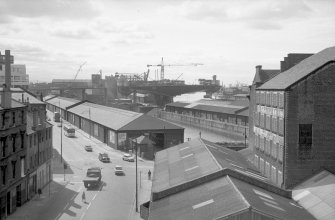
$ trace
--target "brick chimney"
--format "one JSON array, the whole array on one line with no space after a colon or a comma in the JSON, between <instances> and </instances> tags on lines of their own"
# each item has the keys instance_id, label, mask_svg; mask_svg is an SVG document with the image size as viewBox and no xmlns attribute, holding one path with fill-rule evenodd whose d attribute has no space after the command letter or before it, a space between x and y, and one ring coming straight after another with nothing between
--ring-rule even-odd
<instances>
[{"instance_id":1,"label":"brick chimney","mask_svg":"<svg viewBox=\"0 0 335 220\"><path fill-rule=\"evenodd\" d=\"M1 106L4 108L11 108L11 90L10 92L11 86L11 67L10 54L10 50L5 50L5 83L3 86L3 91L1 99Z\"/></svg>"},{"instance_id":2,"label":"brick chimney","mask_svg":"<svg viewBox=\"0 0 335 220\"><path fill-rule=\"evenodd\" d=\"M262 65L257 65L256 68L256 74L259 74L262 68Z\"/></svg>"}]
</instances>

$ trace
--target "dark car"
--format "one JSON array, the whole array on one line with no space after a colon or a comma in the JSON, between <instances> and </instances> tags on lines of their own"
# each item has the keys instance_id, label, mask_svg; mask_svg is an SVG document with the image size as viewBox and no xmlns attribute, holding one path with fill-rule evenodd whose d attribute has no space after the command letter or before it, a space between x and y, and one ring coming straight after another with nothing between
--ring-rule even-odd
<instances>
[{"instance_id":1,"label":"dark car","mask_svg":"<svg viewBox=\"0 0 335 220\"><path fill-rule=\"evenodd\" d=\"M90 145L85 145L85 150L88 151L92 152L93 150L92 146Z\"/></svg>"},{"instance_id":2,"label":"dark car","mask_svg":"<svg viewBox=\"0 0 335 220\"><path fill-rule=\"evenodd\" d=\"M99 159L100 161L109 163L110 161L110 159L107 153L99 153Z\"/></svg>"}]
</instances>

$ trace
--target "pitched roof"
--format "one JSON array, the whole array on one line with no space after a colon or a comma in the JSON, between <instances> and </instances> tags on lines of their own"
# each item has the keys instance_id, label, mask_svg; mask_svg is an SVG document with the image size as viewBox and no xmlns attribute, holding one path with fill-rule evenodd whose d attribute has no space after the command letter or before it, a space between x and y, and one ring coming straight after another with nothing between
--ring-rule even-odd
<instances>
[{"instance_id":1,"label":"pitched roof","mask_svg":"<svg viewBox=\"0 0 335 220\"><path fill-rule=\"evenodd\" d=\"M305 59L296 65L286 71L283 72L274 77L270 80L265 83L257 89L260 90L284 90L301 80L321 67L325 65L330 62L335 62L335 47L329 47Z\"/></svg>"},{"instance_id":2,"label":"pitched roof","mask_svg":"<svg viewBox=\"0 0 335 220\"><path fill-rule=\"evenodd\" d=\"M331 220L335 219L335 175L329 172L324 170L299 185L293 189L292 195L294 200L298 202L299 204L305 208L316 218L322 220Z\"/></svg>"},{"instance_id":3,"label":"pitched roof","mask_svg":"<svg viewBox=\"0 0 335 220\"><path fill-rule=\"evenodd\" d=\"M45 101L45 102L58 107L60 106L61 109L66 109L66 108L75 104L79 102L80 102L80 100L72 99L73 98L59 97L55 97L53 98Z\"/></svg>"},{"instance_id":4,"label":"pitched roof","mask_svg":"<svg viewBox=\"0 0 335 220\"><path fill-rule=\"evenodd\" d=\"M181 102L175 102L171 103L165 105L167 106L180 107L184 107L190 104L191 103Z\"/></svg>"},{"instance_id":5,"label":"pitched roof","mask_svg":"<svg viewBox=\"0 0 335 220\"><path fill-rule=\"evenodd\" d=\"M117 130L122 131L132 131L151 130L162 130L167 129L165 130L178 129L185 129L182 127L178 126L166 121L164 121L160 119L152 117L148 115L141 115L141 116L133 120L127 124Z\"/></svg>"},{"instance_id":6,"label":"pitched roof","mask_svg":"<svg viewBox=\"0 0 335 220\"><path fill-rule=\"evenodd\" d=\"M243 213L254 211L266 216L270 216L274 219L315 219L308 212L291 199L289 197L289 192L269 184L266 178L258 175L250 169L249 163L237 152L216 145L210 142L200 139L197 139L160 151L156 153L153 177L151 201L149 207L149 220L157 219L164 220L168 220L181 219L185 220L204 219L219 219L231 216L237 216Z\"/></svg>"},{"instance_id":7,"label":"pitched roof","mask_svg":"<svg viewBox=\"0 0 335 220\"><path fill-rule=\"evenodd\" d=\"M267 81L280 73L280 70L274 69L261 69L260 72L256 73L253 81L253 84L259 83L263 83Z\"/></svg>"},{"instance_id":8,"label":"pitched roof","mask_svg":"<svg viewBox=\"0 0 335 220\"><path fill-rule=\"evenodd\" d=\"M121 109L114 108L97 104L85 102L79 105L72 107L66 111L73 113L89 120L91 120L97 123L112 129L114 130L118 130L142 115L141 113L133 112Z\"/></svg>"},{"instance_id":9,"label":"pitched roof","mask_svg":"<svg viewBox=\"0 0 335 220\"><path fill-rule=\"evenodd\" d=\"M23 97L26 103L27 99L28 97L29 99L29 103L34 104L45 104L45 103L34 96L26 92L22 91L22 93L12 93L12 98L22 103L22 95L23 93Z\"/></svg>"}]
</instances>

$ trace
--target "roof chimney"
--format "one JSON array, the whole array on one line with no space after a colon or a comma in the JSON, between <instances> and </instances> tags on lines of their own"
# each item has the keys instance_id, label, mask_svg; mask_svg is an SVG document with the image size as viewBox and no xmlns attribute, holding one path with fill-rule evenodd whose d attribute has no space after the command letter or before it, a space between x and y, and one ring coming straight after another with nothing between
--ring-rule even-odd
<instances>
[{"instance_id":1,"label":"roof chimney","mask_svg":"<svg viewBox=\"0 0 335 220\"><path fill-rule=\"evenodd\" d=\"M1 104L3 108L11 108L11 90L10 92L11 84L11 73L10 54L10 50L5 50L5 83L3 86L3 93L1 99Z\"/></svg>"},{"instance_id":2,"label":"roof chimney","mask_svg":"<svg viewBox=\"0 0 335 220\"><path fill-rule=\"evenodd\" d=\"M257 65L256 68L256 73L260 73L261 69L262 69L262 65Z\"/></svg>"}]
</instances>

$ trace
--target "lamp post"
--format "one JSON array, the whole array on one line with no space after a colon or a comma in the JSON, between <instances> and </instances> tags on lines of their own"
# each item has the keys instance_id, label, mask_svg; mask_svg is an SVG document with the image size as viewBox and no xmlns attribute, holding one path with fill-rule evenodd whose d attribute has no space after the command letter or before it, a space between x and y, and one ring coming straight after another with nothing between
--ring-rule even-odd
<instances>
[{"instance_id":1,"label":"lamp post","mask_svg":"<svg viewBox=\"0 0 335 220\"><path fill-rule=\"evenodd\" d=\"M137 213L138 211L138 178L137 174L138 176L138 173L137 168L138 170L137 161L137 139L134 140L136 140L135 145L135 151L136 157L135 155L136 159L136 207L135 209Z\"/></svg>"},{"instance_id":2,"label":"lamp post","mask_svg":"<svg viewBox=\"0 0 335 220\"><path fill-rule=\"evenodd\" d=\"M62 154L62 138L63 134L62 136L63 130L63 128L62 117L60 105L60 100L59 103L59 108L60 116L61 130L60 134L61 138L61 163L63 163Z\"/></svg>"}]
</instances>

